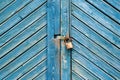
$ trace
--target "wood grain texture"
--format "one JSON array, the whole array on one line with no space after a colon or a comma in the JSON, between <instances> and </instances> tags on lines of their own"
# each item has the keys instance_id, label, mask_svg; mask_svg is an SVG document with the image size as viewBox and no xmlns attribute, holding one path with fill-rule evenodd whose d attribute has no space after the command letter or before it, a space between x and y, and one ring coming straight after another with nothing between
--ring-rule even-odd
<instances>
[{"instance_id":1,"label":"wood grain texture","mask_svg":"<svg viewBox=\"0 0 120 80\"><path fill-rule=\"evenodd\" d=\"M70 51L72 50L68 50L65 45L64 40L61 40L61 80L71 80L71 54ZM70 31L69 33L70 25L70 0L61 0L61 35L64 36L71 36L69 35Z\"/></svg>"},{"instance_id":2,"label":"wood grain texture","mask_svg":"<svg viewBox=\"0 0 120 80\"><path fill-rule=\"evenodd\" d=\"M119 31L120 26L119 21L120 13L118 8L119 4L119 0L118 1L106 0L95 0L97 1L91 0L72 0L71 3L71 13L72 11L71 18L71 26L70 33L73 39L73 43L74 47L72 53L72 80L79 80L82 78L86 80L119 80L120 78L120 54L120 45L119 47L120 41L120 35ZM116 6L115 4L116 2Z\"/></svg>"},{"instance_id":3,"label":"wood grain texture","mask_svg":"<svg viewBox=\"0 0 120 80\"><path fill-rule=\"evenodd\" d=\"M1 8L2 10L0 14L0 19L1 17L0 23L1 21L0 30L0 80L23 80L30 80L34 79L38 80L42 80L46 79L47 65L47 17L46 0L24 0L26 1L21 0L17 0L12 3L8 2L10 3L2 4L7 7L5 8L3 10L1 6ZM39 79L37 78L40 76L44 76ZM7 4L11 4L9 5L7 6ZM9 1L8 0L4 0L7 1ZM10 1L12 0L9 0Z\"/></svg>"},{"instance_id":4,"label":"wood grain texture","mask_svg":"<svg viewBox=\"0 0 120 80\"><path fill-rule=\"evenodd\" d=\"M104 2L105 1L99 0L95 0L97 1L91 0L86 0L98 9L113 19L117 22L120 23L120 12L119 12L115 9L109 5ZM118 0L118 4L119 2L119 0Z\"/></svg>"},{"instance_id":5,"label":"wood grain texture","mask_svg":"<svg viewBox=\"0 0 120 80\"><path fill-rule=\"evenodd\" d=\"M86 80L82 77L80 77L82 76L74 71L72 71L72 80Z\"/></svg>"},{"instance_id":6,"label":"wood grain texture","mask_svg":"<svg viewBox=\"0 0 120 80\"><path fill-rule=\"evenodd\" d=\"M97 21L101 24L104 25L102 26L108 29L115 34L119 36L120 36L120 30L119 32L120 29L119 24L118 24L112 20L108 17L106 16L101 12L91 5L85 1L83 0L78 0L80 1L78 4L78 2L74 0L73 4L77 7L82 11L87 14L91 17Z\"/></svg>"},{"instance_id":7,"label":"wood grain texture","mask_svg":"<svg viewBox=\"0 0 120 80\"><path fill-rule=\"evenodd\" d=\"M107 29L106 29L100 24L96 21L87 15L83 13L85 12L81 12L83 11L77 9L77 8L73 6L73 11L74 9L73 14L73 15L77 17L78 19L82 20L85 24L89 25L90 29L91 28L103 36L103 37L114 45L114 43L116 47L119 48L120 48L120 38L119 37L115 35ZM87 22L87 20L88 20L88 21ZM94 24L93 25L93 23L94 23ZM97 27L96 28L96 26L97 26Z\"/></svg>"},{"instance_id":8,"label":"wood grain texture","mask_svg":"<svg viewBox=\"0 0 120 80\"><path fill-rule=\"evenodd\" d=\"M3 0L5 1L1 0L0 3L0 12L7 7L12 4L15 0Z\"/></svg>"},{"instance_id":9,"label":"wood grain texture","mask_svg":"<svg viewBox=\"0 0 120 80\"><path fill-rule=\"evenodd\" d=\"M108 3L106 4L108 4L120 12L120 7L119 9L120 5L120 3L119 5L120 0L105 0L104 1Z\"/></svg>"},{"instance_id":10,"label":"wood grain texture","mask_svg":"<svg viewBox=\"0 0 120 80\"><path fill-rule=\"evenodd\" d=\"M120 78L120 4L120 0L0 0L0 80L119 80ZM67 50L63 40L59 40L54 37L58 35L64 36L68 35L72 38L73 48L72 50Z\"/></svg>"},{"instance_id":11,"label":"wood grain texture","mask_svg":"<svg viewBox=\"0 0 120 80\"><path fill-rule=\"evenodd\" d=\"M26 18L30 16L30 14L33 14L35 10L36 10L41 7L45 2L46 4L46 1L44 0L34 0L34 1L30 3L27 5L25 5L27 6L17 12L12 16L4 23L0 26L0 35L3 35L4 34L15 27L15 25L17 25L18 24ZM37 5L34 5L35 4ZM12 22L11 23L11 21L12 21Z\"/></svg>"},{"instance_id":12,"label":"wood grain texture","mask_svg":"<svg viewBox=\"0 0 120 80\"><path fill-rule=\"evenodd\" d=\"M22 0L18 1L20 0L16 0L12 5L8 7L3 11L0 13L1 17L0 15L0 24L2 24L13 15L18 11L20 10L30 3L32 0L25 0L27 1Z\"/></svg>"},{"instance_id":13,"label":"wood grain texture","mask_svg":"<svg viewBox=\"0 0 120 80\"><path fill-rule=\"evenodd\" d=\"M77 35L75 35L75 34L79 34L81 37L79 37L79 39L78 38L73 38L76 39L79 42L85 46L93 53L96 54L95 56L97 56L100 57L103 60L108 63L109 65L114 66L114 68L116 68L119 71L119 69L120 67L119 67L119 60L114 57L107 52L105 50L93 42L92 42L92 40L91 40L81 32L79 32L77 30L75 30L75 28L73 28L74 31L73 32L74 33L74 36L77 36L78 37ZM83 41L79 41L79 39ZM86 40L88 43L86 43ZM99 53L99 54L96 54L96 53ZM88 43L90 43L88 44ZM78 32L78 33L77 33ZM81 34L80 33L81 33ZM94 56L93 57L94 57ZM93 59L93 58L92 58Z\"/></svg>"},{"instance_id":14,"label":"wood grain texture","mask_svg":"<svg viewBox=\"0 0 120 80\"><path fill-rule=\"evenodd\" d=\"M0 46L2 46L6 43L8 42L19 34L31 25L38 19L43 15L46 13L46 4L45 4L39 8L37 9L39 10L37 10L32 14L28 17L24 19L21 23L17 24L14 28L7 32L3 35L0 37L0 43L1 41ZM12 34L12 35L11 36L11 34Z\"/></svg>"},{"instance_id":15,"label":"wood grain texture","mask_svg":"<svg viewBox=\"0 0 120 80\"><path fill-rule=\"evenodd\" d=\"M40 63L45 59L47 54L46 55L47 51L46 48L44 49L40 52L31 58L31 60L30 60L23 65L25 66L22 66L16 70L15 70L9 75L4 79L16 79L22 76L22 75L29 74L28 72L30 72L30 71L35 69L32 67L34 67ZM21 73L23 74L20 74ZM39 73L38 72L38 74L39 74Z\"/></svg>"},{"instance_id":16,"label":"wood grain texture","mask_svg":"<svg viewBox=\"0 0 120 80\"><path fill-rule=\"evenodd\" d=\"M47 27L48 39L47 37L48 41L47 39L48 51L47 49L48 54L47 57L48 55L47 62L47 67L48 65L47 74L47 80L60 80L60 42L57 38L56 40L54 36L60 34L60 29L59 31L60 27L60 0L48 0L47 3L47 23L48 23Z\"/></svg>"}]
</instances>

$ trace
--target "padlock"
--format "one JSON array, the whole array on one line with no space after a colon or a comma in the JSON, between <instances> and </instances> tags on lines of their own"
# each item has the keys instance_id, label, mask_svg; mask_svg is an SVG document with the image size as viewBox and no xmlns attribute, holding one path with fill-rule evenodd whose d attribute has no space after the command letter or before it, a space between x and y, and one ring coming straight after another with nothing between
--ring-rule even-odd
<instances>
[{"instance_id":1,"label":"padlock","mask_svg":"<svg viewBox=\"0 0 120 80\"><path fill-rule=\"evenodd\" d=\"M73 47L72 43L72 39L70 38L65 38L65 40L64 41L67 49L72 49Z\"/></svg>"}]
</instances>

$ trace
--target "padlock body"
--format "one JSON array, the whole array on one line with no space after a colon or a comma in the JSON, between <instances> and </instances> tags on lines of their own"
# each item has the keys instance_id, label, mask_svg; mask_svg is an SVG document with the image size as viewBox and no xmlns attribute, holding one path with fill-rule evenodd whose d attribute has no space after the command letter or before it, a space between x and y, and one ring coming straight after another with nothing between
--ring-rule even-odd
<instances>
[{"instance_id":1,"label":"padlock body","mask_svg":"<svg viewBox=\"0 0 120 80\"><path fill-rule=\"evenodd\" d=\"M69 42L65 43L67 49L72 49L73 47L72 42Z\"/></svg>"}]
</instances>

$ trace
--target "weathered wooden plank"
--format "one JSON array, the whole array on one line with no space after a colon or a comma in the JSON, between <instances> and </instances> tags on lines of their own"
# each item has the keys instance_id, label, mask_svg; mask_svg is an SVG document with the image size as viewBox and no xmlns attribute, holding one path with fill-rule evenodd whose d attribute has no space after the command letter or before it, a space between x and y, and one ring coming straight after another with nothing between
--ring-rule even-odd
<instances>
[{"instance_id":1,"label":"weathered wooden plank","mask_svg":"<svg viewBox=\"0 0 120 80\"><path fill-rule=\"evenodd\" d=\"M107 41L111 42L111 44L112 44L118 48L120 48L120 37L117 36L105 28L100 24L90 17L88 15L84 14L85 13L81 11L76 7L74 6L72 7L73 11L74 12L72 12L74 16L78 18L86 24L89 25L90 29L91 28L100 34L101 34L101 36L105 38ZM97 26L97 27L96 28L96 26Z\"/></svg>"},{"instance_id":2,"label":"weathered wooden plank","mask_svg":"<svg viewBox=\"0 0 120 80\"><path fill-rule=\"evenodd\" d=\"M46 60L43 61L43 62L38 65L34 68L33 69L33 70L23 76L24 77L18 78L21 80L30 80L31 78L31 80L35 77L40 73L46 69Z\"/></svg>"},{"instance_id":3,"label":"weathered wooden plank","mask_svg":"<svg viewBox=\"0 0 120 80\"><path fill-rule=\"evenodd\" d=\"M60 30L59 32L60 26L60 0L48 0L47 3L47 20L48 26L46 27L48 27L47 31L48 35L48 39L47 43L48 47L47 51L48 49L47 62L47 68L48 66L47 73L47 80L60 80L60 42L59 40L55 40L54 37L55 35L59 34Z\"/></svg>"},{"instance_id":4,"label":"weathered wooden plank","mask_svg":"<svg viewBox=\"0 0 120 80\"><path fill-rule=\"evenodd\" d=\"M92 73L98 77L102 80L113 80L114 78L107 74L102 70L96 66L92 63L90 62L92 61L90 61L79 53L73 50L72 54L72 58L84 67Z\"/></svg>"},{"instance_id":5,"label":"weathered wooden plank","mask_svg":"<svg viewBox=\"0 0 120 80\"><path fill-rule=\"evenodd\" d=\"M6 9L1 13L0 14L0 24L1 24L7 19L11 16L15 14L15 13L21 9L26 5L30 3L32 0L17 0L10 6L6 8L8 9Z\"/></svg>"},{"instance_id":6,"label":"weathered wooden plank","mask_svg":"<svg viewBox=\"0 0 120 80\"><path fill-rule=\"evenodd\" d=\"M5 8L15 1L16 0L1 0L0 3L0 12Z\"/></svg>"},{"instance_id":7,"label":"weathered wooden plank","mask_svg":"<svg viewBox=\"0 0 120 80\"><path fill-rule=\"evenodd\" d=\"M79 75L81 74L79 74L74 71L72 71L72 80L86 80L81 76Z\"/></svg>"},{"instance_id":8,"label":"weathered wooden plank","mask_svg":"<svg viewBox=\"0 0 120 80\"><path fill-rule=\"evenodd\" d=\"M100 10L106 14L120 24L120 13L109 5L107 4L102 0L95 0L97 1L91 0L87 0L88 2L95 6Z\"/></svg>"},{"instance_id":9,"label":"weathered wooden plank","mask_svg":"<svg viewBox=\"0 0 120 80\"><path fill-rule=\"evenodd\" d=\"M46 15L42 17L39 18L41 19L39 19L34 23L31 25L30 26L30 27L22 32L18 35L12 40L9 42L4 46L0 49L1 54L0 55L1 58L3 56L6 55L6 53L7 53L13 49L17 46L24 42L24 41L30 37L35 33L37 33L35 32L39 30L46 25Z\"/></svg>"},{"instance_id":10,"label":"weathered wooden plank","mask_svg":"<svg viewBox=\"0 0 120 80\"><path fill-rule=\"evenodd\" d=\"M64 40L61 40L61 80L70 80L71 78L71 55L70 50L67 50L65 44L64 45ZM70 21L70 0L61 0L61 35L64 36L71 36L69 35Z\"/></svg>"},{"instance_id":11,"label":"weathered wooden plank","mask_svg":"<svg viewBox=\"0 0 120 80\"><path fill-rule=\"evenodd\" d=\"M23 9L19 11L14 15L8 19L5 23L0 26L0 35L2 35L8 31L12 28L19 23L24 19L26 18L31 14L37 9L41 7L45 2L46 4L46 0L35 0L29 4L23 8Z\"/></svg>"},{"instance_id":12,"label":"weathered wooden plank","mask_svg":"<svg viewBox=\"0 0 120 80\"><path fill-rule=\"evenodd\" d=\"M85 14L87 14L103 25L105 26L103 27L105 27L111 31L115 34L119 36L120 36L120 25L115 22L101 12L91 5L84 0L72 0L72 3L78 7L81 9L79 10L83 10Z\"/></svg>"},{"instance_id":13,"label":"weathered wooden plank","mask_svg":"<svg viewBox=\"0 0 120 80\"><path fill-rule=\"evenodd\" d=\"M43 39L38 42L32 46L27 51L23 52L21 55L20 52L22 50L18 51L19 54L17 55L17 57L15 57L15 59L12 60L9 64L7 64L3 69L0 70L0 75L1 76L0 79L4 78L6 76L10 73L19 67L22 66L22 64L24 64L26 61L28 61L29 59L32 58L34 55L36 55L37 53L45 48L46 45L46 38ZM24 46L24 48L27 48ZM15 55L16 53L14 54ZM42 45L42 46L41 45ZM41 47L40 47L41 46ZM39 48L38 48L39 47ZM13 56L13 55L12 55ZM10 58L9 59L10 59ZM14 65L14 66L13 66Z\"/></svg>"},{"instance_id":14,"label":"weathered wooden plank","mask_svg":"<svg viewBox=\"0 0 120 80\"><path fill-rule=\"evenodd\" d=\"M74 59L73 58L72 65L72 70L74 71L83 77L83 79L88 80L99 80L99 78L94 75L82 66L80 64L76 63ZM73 52L73 54L74 54L74 53Z\"/></svg>"},{"instance_id":15,"label":"weathered wooden plank","mask_svg":"<svg viewBox=\"0 0 120 80\"><path fill-rule=\"evenodd\" d=\"M0 60L0 64L1 64L0 68L1 68L6 65L11 61L15 59L13 58L15 58L20 55L32 46L37 42L43 38L45 35L46 37L46 27L44 28L43 29L39 31L28 39L26 41L19 45L11 51L4 57ZM44 43L44 45L45 45L45 44ZM34 50L33 49L33 51L34 51Z\"/></svg>"},{"instance_id":16,"label":"weathered wooden plank","mask_svg":"<svg viewBox=\"0 0 120 80\"><path fill-rule=\"evenodd\" d=\"M79 25L80 23L78 23L78 21L74 19L75 23L72 24L75 26L76 29L80 31L75 32L76 30L74 31L74 28L72 28L73 29L73 32L70 33L74 33L75 32L76 34L73 34L73 36L78 36L76 34L80 34L81 35L81 37L79 37L80 38L80 40L83 40L83 41L80 41L77 39L80 42L84 44L85 43L88 48L90 48L90 50L97 54L96 55L100 56L102 58L106 61L111 65L118 69L118 70L120 70L120 67L118 65L120 65L120 61L118 59L116 59L116 57L113 56L105 50L101 46L99 46L100 45L94 42L93 40L90 39L88 36L85 35L84 32L83 33L82 26ZM79 26L76 27L76 25L79 25ZM83 28L85 28L84 26ZM77 33L77 32L79 32ZM84 38L84 37L86 37ZM85 30L84 30L85 31ZM89 31L90 32L90 31ZM82 37L83 36L83 37ZM86 40L87 39L87 40Z\"/></svg>"},{"instance_id":17,"label":"weathered wooden plank","mask_svg":"<svg viewBox=\"0 0 120 80\"><path fill-rule=\"evenodd\" d=\"M119 69L120 70L119 62L116 63L115 67L112 67L115 66L110 64L111 63L107 63L111 61L112 60L108 61L110 60L106 61L105 62L105 58L108 58L106 57L97 57L99 56L97 55L102 53L102 50L99 48L95 46L98 46L94 44L89 40L82 34L77 31L78 30L72 29L72 35L73 33L72 37L73 35L75 39L79 41L80 42L75 44L74 42L75 47L74 45L74 49L78 51L79 53L80 51L79 50L83 49L85 48L79 48L76 46L82 46L80 45L79 44L79 43L85 46L89 51L85 50L87 52L85 52L82 54L88 56L85 58L88 58L90 60L100 68L110 75L112 75L114 78L119 79L120 78L119 74L120 75ZM117 70L114 68L117 67L118 69ZM116 62L115 59L114 61ZM83 51L85 51L83 50L81 50Z\"/></svg>"},{"instance_id":18,"label":"weathered wooden plank","mask_svg":"<svg viewBox=\"0 0 120 80\"><path fill-rule=\"evenodd\" d=\"M32 24L38 19L46 13L46 5L45 4L36 11L28 17L23 20L22 22L17 25L12 29L8 32L5 33L7 34L2 35L0 38L0 46L4 45L4 44L13 38L17 35L19 34L27 28ZM12 35L11 36L11 34L12 34Z\"/></svg>"},{"instance_id":19,"label":"weathered wooden plank","mask_svg":"<svg viewBox=\"0 0 120 80\"><path fill-rule=\"evenodd\" d=\"M45 71L43 71L40 75L33 79L36 80L47 80L46 71L47 73L46 69Z\"/></svg>"},{"instance_id":20,"label":"weathered wooden plank","mask_svg":"<svg viewBox=\"0 0 120 80\"><path fill-rule=\"evenodd\" d=\"M115 7L115 9L119 10L120 12L120 2L119 4L120 0L103 0L106 2Z\"/></svg>"},{"instance_id":21,"label":"weathered wooden plank","mask_svg":"<svg viewBox=\"0 0 120 80\"><path fill-rule=\"evenodd\" d=\"M17 69L15 70L7 76L3 79L5 79L9 80L7 79L13 80L17 80L17 78L18 78L25 74L38 64L46 58L47 52L46 48L44 49L34 56L24 64L21 64L24 66L21 66Z\"/></svg>"}]
</instances>

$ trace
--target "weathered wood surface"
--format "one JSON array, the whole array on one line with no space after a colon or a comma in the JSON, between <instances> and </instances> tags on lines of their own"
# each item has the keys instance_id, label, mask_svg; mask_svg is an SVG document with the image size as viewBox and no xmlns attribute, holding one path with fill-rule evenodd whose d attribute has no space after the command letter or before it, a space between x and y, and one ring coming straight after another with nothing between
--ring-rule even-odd
<instances>
[{"instance_id":1,"label":"weathered wood surface","mask_svg":"<svg viewBox=\"0 0 120 80\"><path fill-rule=\"evenodd\" d=\"M120 80L120 0L0 0L0 80L40 80L72 80L87 80ZM74 49L73 47L72 51L66 49L63 39L62 41L55 39L55 36L60 34L63 36L69 35L73 38L73 43Z\"/></svg>"},{"instance_id":2,"label":"weathered wood surface","mask_svg":"<svg viewBox=\"0 0 120 80\"><path fill-rule=\"evenodd\" d=\"M120 78L120 1L118 0L72 0L71 3L71 23L72 25L70 31L71 32L70 34L72 35L74 48L72 52L72 79L75 80L119 80Z\"/></svg>"},{"instance_id":3,"label":"weathered wood surface","mask_svg":"<svg viewBox=\"0 0 120 80\"><path fill-rule=\"evenodd\" d=\"M47 72L47 80L60 80L60 40L59 40L54 37L60 34L60 0L48 0L47 7L47 15L48 29L47 27L48 39L47 37L48 41L47 39L48 44L48 48L47 53L48 51L47 55L48 57L47 60L48 58L47 63L48 67Z\"/></svg>"},{"instance_id":4,"label":"weathered wood surface","mask_svg":"<svg viewBox=\"0 0 120 80\"><path fill-rule=\"evenodd\" d=\"M71 80L71 53L69 49L68 51L65 45L64 40L61 40L61 80ZM70 33L69 35L70 32L69 33L70 26L70 0L61 0L61 36L70 36Z\"/></svg>"},{"instance_id":5,"label":"weathered wood surface","mask_svg":"<svg viewBox=\"0 0 120 80\"><path fill-rule=\"evenodd\" d=\"M16 79L23 80L30 80L34 79L39 80L44 80L48 77L46 77L47 63L47 14L47 10L46 6L47 2L46 0L3 0L0 4L0 80L18 80Z\"/></svg>"}]
</instances>

